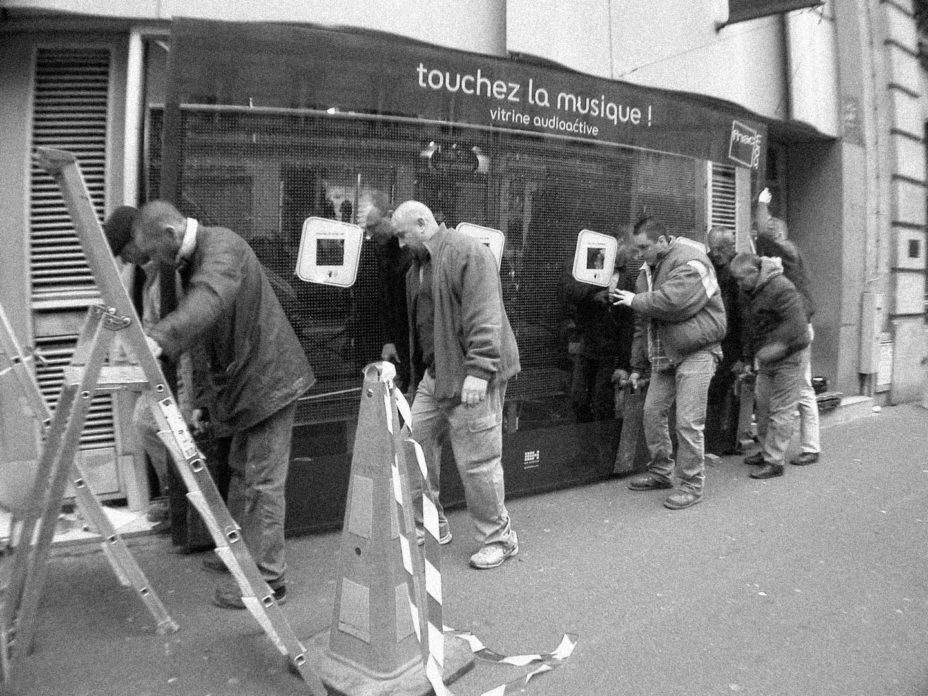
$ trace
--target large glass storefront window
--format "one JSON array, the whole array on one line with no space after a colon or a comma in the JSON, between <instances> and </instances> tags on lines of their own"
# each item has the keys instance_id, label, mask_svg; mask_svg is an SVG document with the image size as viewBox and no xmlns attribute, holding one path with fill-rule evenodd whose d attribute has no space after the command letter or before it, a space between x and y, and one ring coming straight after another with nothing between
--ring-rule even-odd
<instances>
[{"instance_id":1,"label":"large glass storefront window","mask_svg":"<svg viewBox=\"0 0 928 696\"><path fill-rule=\"evenodd\" d=\"M303 221L312 215L363 225L374 198L385 195L393 206L413 197L426 203L447 226L468 222L503 230L507 238L501 270L506 308L519 343L523 373L509 388L509 400L517 403L518 429L542 427L575 417L570 402L571 361L568 327L575 313L564 293L578 233L583 229L625 236L641 214L657 215L675 234L694 235L697 162L689 158L619 147L596 147L567 140L397 122L316 115L251 114L236 110L184 110L181 177L182 209L206 224L227 226L243 236L258 254L320 380L302 404L297 419L302 422L338 421L354 417L359 374L365 364L380 357L377 286L361 272L355 287L344 289L308 284L293 275ZM446 152L479 150L482 161L476 172L470 162L439 164L427 155L439 148ZM152 129L152 152L157 151L157 133Z\"/></svg>"},{"instance_id":2,"label":"large glass storefront window","mask_svg":"<svg viewBox=\"0 0 928 696\"><path fill-rule=\"evenodd\" d=\"M737 182L749 168L763 171L763 126L705 101L550 68L459 52L384 36L293 26L220 23L185 20L173 22L169 60L151 48L154 71L168 71L168 80L149 78L147 198L166 197L206 224L227 226L248 240L262 262L319 379L298 405L289 488L301 491L288 499L300 530L339 519L356 428L362 366L378 358L385 337L383 297L398 288L384 286L380 254L372 241L364 241L357 283L341 289L303 283L294 273L303 223L311 215L365 226L375 200L391 208L410 198L424 202L449 227L464 222L502 230L506 240L499 272L506 309L518 341L523 372L508 385L504 419L504 455L507 495L598 480L612 473L621 422L610 377L632 339L631 315L615 321L606 302L594 303L595 286L580 286L570 274L578 233L587 229L627 240L631 228L644 214L659 217L673 234L704 240L709 224L738 224ZM443 460L442 499L450 505L464 500L449 448ZM623 267L628 278L636 276L641 263L631 260Z\"/></svg>"}]
</instances>

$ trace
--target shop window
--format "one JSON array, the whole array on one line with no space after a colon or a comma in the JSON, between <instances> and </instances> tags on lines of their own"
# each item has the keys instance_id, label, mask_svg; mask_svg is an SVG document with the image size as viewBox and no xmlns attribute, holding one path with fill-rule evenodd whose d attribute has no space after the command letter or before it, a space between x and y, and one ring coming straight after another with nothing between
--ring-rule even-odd
<instances>
[{"instance_id":1,"label":"shop window","mask_svg":"<svg viewBox=\"0 0 928 696\"><path fill-rule=\"evenodd\" d=\"M354 288L343 289L307 284L293 276L302 223L309 215L333 218L363 226L374 195L383 195L394 205L411 198L421 199L450 227L466 221L503 230L507 240L500 272L507 311L518 340L523 372L509 387L508 400L522 403L520 430L575 419L569 398L571 365L563 328L569 312L562 293L579 231L588 229L625 236L644 213L662 218L672 234L703 237L696 229L696 162L689 158L630 148L600 148L588 144L456 127L300 114L256 114L221 108L183 109L180 160L181 206L186 214L227 225L249 241L272 278L272 283L319 379L297 416L303 422L338 421L356 416L356 392L361 366L379 357L378 288L360 277ZM428 156L431 143L458 152L480 151L479 167L462 157L450 166L435 166ZM149 131L150 162L159 161L159 128ZM149 116L150 124L161 125L161 112L156 107Z\"/></svg>"}]
</instances>

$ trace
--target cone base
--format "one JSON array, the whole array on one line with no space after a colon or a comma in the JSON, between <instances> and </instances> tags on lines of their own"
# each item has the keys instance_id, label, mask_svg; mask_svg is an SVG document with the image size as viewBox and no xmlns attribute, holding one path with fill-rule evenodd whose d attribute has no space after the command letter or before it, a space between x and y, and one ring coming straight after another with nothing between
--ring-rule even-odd
<instances>
[{"instance_id":1,"label":"cone base","mask_svg":"<svg viewBox=\"0 0 928 696\"><path fill-rule=\"evenodd\" d=\"M304 641L307 662L331 692L340 696L424 696L433 693L421 662L415 660L397 674L382 676L369 674L356 665L329 650L329 628ZM443 681L447 684L451 683L474 667L474 658L467 641L455 636L445 636L445 659Z\"/></svg>"}]
</instances>

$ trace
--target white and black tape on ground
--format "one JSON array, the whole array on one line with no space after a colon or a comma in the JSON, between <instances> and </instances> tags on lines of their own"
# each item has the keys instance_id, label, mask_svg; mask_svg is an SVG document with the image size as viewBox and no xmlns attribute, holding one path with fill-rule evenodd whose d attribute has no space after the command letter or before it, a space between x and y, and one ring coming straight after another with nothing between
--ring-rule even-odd
<instances>
[{"instance_id":1,"label":"white and black tape on ground","mask_svg":"<svg viewBox=\"0 0 928 696\"><path fill-rule=\"evenodd\" d=\"M537 667L515 679L484 692L481 696L501 696L519 693L524 689L531 679L540 674L551 671L568 659L576 646L579 637L575 634L565 634L557 648L550 653L530 654L508 656L487 648L483 644L477 637L470 633L457 631L446 627L446 632L457 636L467 641L475 657L485 661L514 666L524 666L537 664Z\"/></svg>"},{"instance_id":2,"label":"white and black tape on ground","mask_svg":"<svg viewBox=\"0 0 928 696\"><path fill-rule=\"evenodd\" d=\"M437 696L454 696L442 680L444 661L444 634L454 635L467 641L475 657L485 661L520 667L537 664L536 668L512 681L502 684L486 692L481 696L501 696L520 692L533 677L556 668L570 657L578 641L577 634L565 634L557 648L549 653L508 656L486 648L478 638L469 632L459 632L442 624L441 548L439 542L439 527L436 501L427 487L423 486L423 525L425 529L425 542L423 546L426 591L425 610L427 627L424 632L419 625L419 611L416 604L411 553L418 548L414 529L406 529L399 469L395 452L391 467L404 567L407 575L410 608L417 637L422 645L426 676ZM393 382L394 372L390 363L381 363L390 366L381 370L381 380L386 383L387 389L385 396L388 431L393 435L396 426L392 420L392 408L388 398L391 393L403 424L402 429L416 454L416 465L424 481L428 475L422 447L413 439L413 424L409 404Z\"/></svg>"}]
</instances>

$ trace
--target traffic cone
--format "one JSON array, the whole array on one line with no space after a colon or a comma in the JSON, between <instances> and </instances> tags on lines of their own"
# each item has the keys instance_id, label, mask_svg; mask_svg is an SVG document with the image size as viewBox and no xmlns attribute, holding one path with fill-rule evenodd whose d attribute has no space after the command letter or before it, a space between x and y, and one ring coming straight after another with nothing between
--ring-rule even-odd
<instances>
[{"instance_id":1,"label":"traffic cone","mask_svg":"<svg viewBox=\"0 0 928 696\"><path fill-rule=\"evenodd\" d=\"M424 659L410 608L410 582L420 628L426 632L423 562L414 531L403 440L391 389L392 364L376 363L366 367L353 452L348 495L339 554L339 569L331 628L308 639L306 658L328 688L346 696L416 696L433 693L423 666ZM473 656L465 640L445 635L443 681L450 682L473 667ZM403 501L402 513L412 564L412 576L404 569L395 495L391 475L395 455Z\"/></svg>"}]
</instances>

